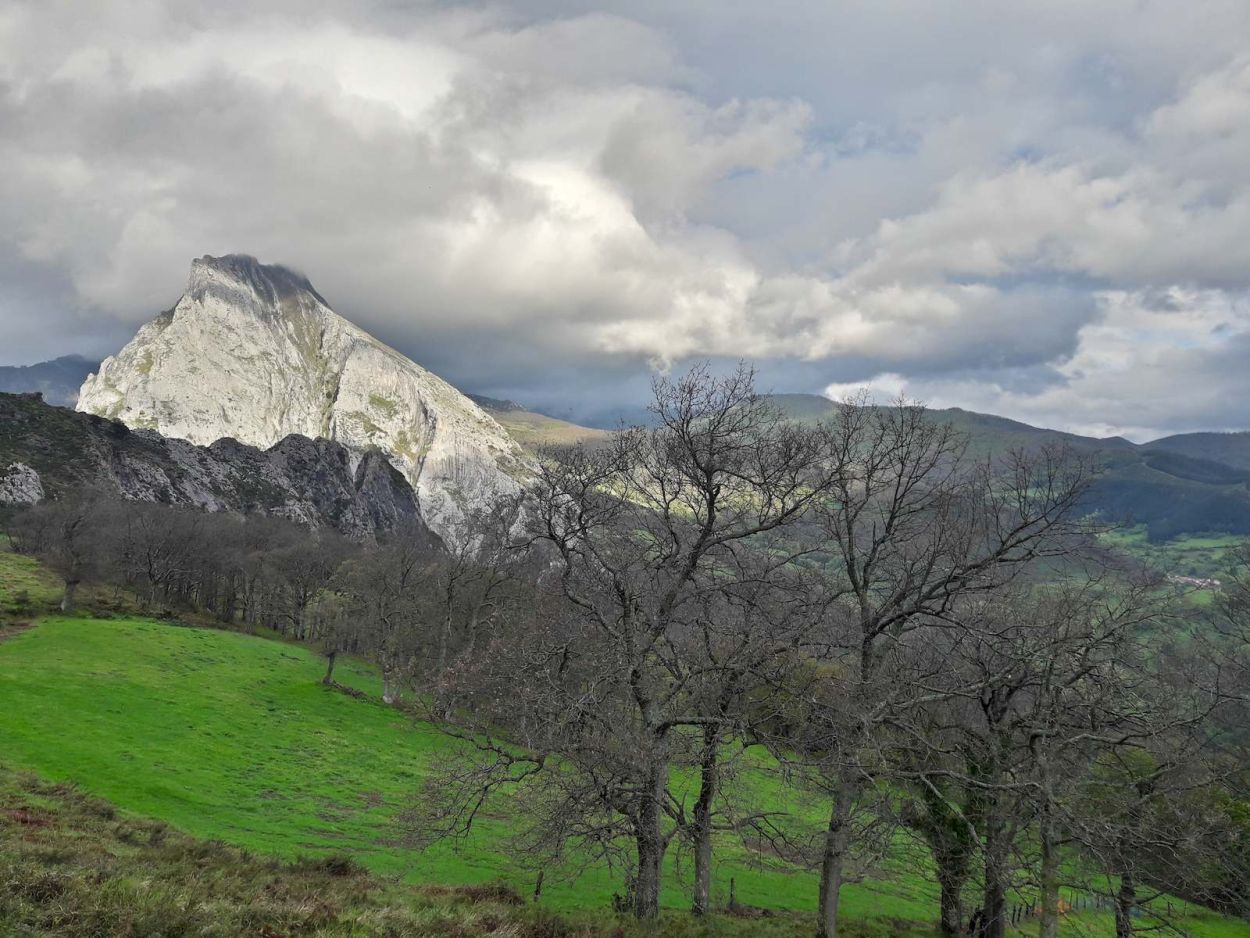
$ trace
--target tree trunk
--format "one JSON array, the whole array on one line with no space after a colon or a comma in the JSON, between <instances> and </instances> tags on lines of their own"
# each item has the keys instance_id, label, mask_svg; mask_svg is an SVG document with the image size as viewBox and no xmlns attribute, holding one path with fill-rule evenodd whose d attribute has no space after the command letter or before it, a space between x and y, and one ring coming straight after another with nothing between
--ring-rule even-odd
<instances>
[{"instance_id":1,"label":"tree trunk","mask_svg":"<svg viewBox=\"0 0 1250 938\"><path fill-rule=\"evenodd\" d=\"M985 892L981 901L981 935L985 938L1004 938L1008 924L1006 917L1008 910L1008 899L999 860L987 857L985 864Z\"/></svg>"},{"instance_id":2,"label":"tree trunk","mask_svg":"<svg viewBox=\"0 0 1250 938\"><path fill-rule=\"evenodd\" d=\"M658 841L647 832L640 832L637 839L638 861L638 873L634 888L635 917L639 920L653 920L658 916L662 858L663 852Z\"/></svg>"},{"instance_id":3,"label":"tree trunk","mask_svg":"<svg viewBox=\"0 0 1250 938\"><path fill-rule=\"evenodd\" d=\"M60 610L64 613L70 613L74 611L76 598L76 593L78 586L78 580L74 580L66 579L63 596L60 605Z\"/></svg>"},{"instance_id":4,"label":"tree trunk","mask_svg":"<svg viewBox=\"0 0 1250 938\"><path fill-rule=\"evenodd\" d=\"M667 787L667 767L661 764L652 766L646 791L640 800L636 836L638 858L638 870L634 897L636 918L640 920L652 920L658 917L663 858L665 849L661 826L661 813L663 797Z\"/></svg>"},{"instance_id":5,"label":"tree trunk","mask_svg":"<svg viewBox=\"0 0 1250 938\"><path fill-rule=\"evenodd\" d=\"M1005 938L1006 922L1006 911L1005 890L1001 882L996 879L986 883L980 915L980 925L974 938Z\"/></svg>"},{"instance_id":6,"label":"tree trunk","mask_svg":"<svg viewBox=\"0 0 1250 938\"><path fill-rule=\"evenodd\" d=\"M947 938L959 938L964 932L962 894L969 872L975 848L967 817L962 810L953 809L943 794L930 784L924 784L921 790L921 796L925 804L925 810L915 825L929 846L940 888L940 934Z\"/></svg>"},{"instance_id":7,"label":"tree trunk","mask_svg":"<svg viewBox=\"0 0 1250 938\"><path fill-rule=\"evenodd\" d=\"M1008 848L1005 825L997 805L991 805L986 817L984 855L984 886L980 934L981 938L1004 938L1006 927L1006 856Z\"/></svg>"},{"instance_id":8,"label":"tree trunk","mask_svg":"<svg viewBox=\"0 0 1250 938\"><path fill-rule=\"evenodd\" d=\"M388 663L383 663L382 668L383 690L383 702L389 705L394 704L398 698L398 691L395 686L394 675L394 669Z\"/></svg>"},{"instance_id":9,"label":"tree trunk","mask_svg":"<svg viewBox=\"0 0 1250 938\"><path fill-rule=\"evenodd\" d=\"M1039 938L1057 938L1059 931L1059 855L1053 818L1049 804L1043 803L1039 825L1039 835L1041 860L1040 893L1040 911Z\"/></svg>"},{"instance_id":10,"label":"tree trunk","mask_svg":"<svg viewBox=\"0 0 1250 938\"><path fill-rule=\"evenodd\" d=\"M850 840L851 813L856 793L856 784L852 781L843 777L836 786L829 824L824 842L819 890L819 900L817 938L837 938L840 894Z\"/></svg>"},{"instance_id":11,"label":"tree trunk","mask_svg":"<svg viewBox=\"0 0 1250 938\"><path fill-rule=\"evenodd\" d=\"M228 623L234 622L238 601L238 587L233 577L230 577L227 581L224 587L224 599L222 606L220 617L221 621Z\"/></svg>"},{"instance_id":12,"label":"tree trunk","mask_svg":"<svg viewBox=\"0 0 1250 938\"><path fill-rule=\"evenodd\" d=\"M958 938L963 932L963 918L962 895L963 878L951 875L939 869L938 874L940 889L940 934L946 938Z\"/></svg>"},{"instance_id":13,"label":"tree trunk","mask_svg":"<svg viewBox=\"0 0 1250 938\"><path fill-rule=\"evenodd\" d=\"M467 633L465 644L462 650L459 654L460 659L466 661L472 661L475 653L480 626L479 611L476 607L470 618Z\"/></svg>"},{"instance_id":14,"label":"tree trunk","mask_svg":"<svg viewBox=\"0 0 1250 938\"><path fill-rule=\"evenodd\" d=\"M700 790L694 809L694 883L692 913L701 917L710 911L712 845L712 804L718 785L720 733L716 727L704 727Z\"/></svg>"},{"instance_id":15,"label":"tree trunk","mask_svg":"<svg viewBox=\"0 0 1250 938\"><path fill-rule=\"evenodd\" d=\"M1134 878L1130 872L1124 872L1121 877L1121 883L1116 897L1115 916L1115 928L1116 938L1132 938L1134 933L1133 918L1133 912L1136 906L1136 894Z\"/></svg>"},{"instance_id":16,"label":"tree trunk","mask_svg":"<svg viewBox=\"0 0 1250 938\"><path fill-rule=\"evenodd\" d=\"M440 628L437 650L436 675L445 674L452 626L452 616L449 608ZM448 602L450 607L451 600L449 597Z\"/></svg>"},{"instance_id":17,"label":"tree trunk","mask_svg":"<svg viewBox=\"0 0 1250 938\"><path fill-rule=\"evenodd\" d=\"M333 685L333 673L337 654L337 650L332 650L327 653L327 669L324 677L322 683L326 685Z\"/></svg>"}]
</instances>

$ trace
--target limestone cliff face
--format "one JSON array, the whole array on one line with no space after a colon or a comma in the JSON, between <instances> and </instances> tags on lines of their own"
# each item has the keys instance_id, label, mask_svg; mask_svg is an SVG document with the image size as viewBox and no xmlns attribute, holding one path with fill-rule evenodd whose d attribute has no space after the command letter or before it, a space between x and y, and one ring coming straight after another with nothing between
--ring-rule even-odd
<instances>
[{"instance_id":1,"label":"limestone cliff face","mask_svg":"<svg viewBox=\"0 0 1250 938\"><path fill-rule=\"evenodd\" d=\"M77 409L206 446L224 437L267 449L291 434L337 441L359 456L376 449L385 454L416 491L423 519L437 532L447 534L464 511L514 492L529 463L504 428L458 390L333 312L305 277L281 267L264 265L244 255L195 259L186 293L172 309L145 325L119 354L106 360L81 388Z\"/></svg>"}]
</instances>

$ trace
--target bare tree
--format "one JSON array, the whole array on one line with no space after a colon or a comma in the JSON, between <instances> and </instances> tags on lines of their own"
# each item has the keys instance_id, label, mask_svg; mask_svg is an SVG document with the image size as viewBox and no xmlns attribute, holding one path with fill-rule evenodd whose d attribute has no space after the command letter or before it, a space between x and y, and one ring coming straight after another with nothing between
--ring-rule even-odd
<instances>
[{"instance_id":1,"label":"bare tree","mask_svg":"<svg viewBox=\"0 0 1250 938\"><path fill-rule=\"evenodd\" d=\"M786 421L755 392L753 373L744 368L722 379L699 367L682 379L656 381L654 410L657 428L620 431L608 447L555 450L545 457L529 508L530 544L551 559L544 586L559 598L560 620L533 637L512 661L515 684L504 706L495 710L480 694L472 710L483 730L483 718L507 727L512 747L478 741L487 755L479 774L466 773L457 789L476 804L494 786L540 773L530 787L537 839L556 850L570 840L616 858L623 838L631 845L628 895L635 916L645 920L658 914L663 859L674 836L685 826L684 809L668 788L671 766L695 762L696 741L705 727L725 727L732 717L703 707L706 671L724 664L715 656L693 655L711 596L722 595L741 567L735 559L759 538L796 520L823 494L823 486L813 474L819 455L813 434ZM449 816L470 822L475 812L449 806Z\"/></svg>"},{"instance_id":2,"label":"bare tree","mask_svg":"<svg viewBox=\"0 0 1250 938\"><path fill-rule=\"evenodd\" d=\"M435 621L435 646L431 665L433 675L442 675L456 658L471 658L478 653L480 644L488 642L500 619L516 614L516 603L521 599L516 588L530 571L524 569L529 557L513 542L522 518L522 498L502 498L490 506L470 511L453 525L446 549L433 563L431 569L431 616Z\"/></svg>"},{"instance_id":3,"label":"bare tree","mask_svg":"<svg viewBox=\"0 0 1250 938\"><path fill-rule=\"evenodd\" d=\"M427 642L429 596L432 581L431 566L434 559L430 544L421 530L400 528L381 543L343 564L338 589L345 597L347 612L359 625L362 643L376 657L383 681L383 701L396 704L402 697L404 688L413 676L423 647Z\"/></svg>"},{"instance_id":4,"label":"bare tree","mask_svg":"<svg viewBox=\"0 0 1250 938\"><path fill-rule=\"evenodd\" d=\"M741 837L753 837L785 846L786 834L778 825L779 814L732 796L732 789L723 784L731 777L736 759L764 737L790 704L786 692L793 672L802 666L804 645L820 623L821 608L811 601L811 576L795 563L804 554L794 532L788 529L777 537L757 542L731 559L736 566L722 570L723 588L705 595L705 609L696 617L682 650L691 670L691 710L707 717L697 740L698 791L689 817L681 804L677 817L680 834L689 842L693 856L692 913L700 917L711 910L713 836L718 827Z\"/></svg>"},{"instance_id":5,"label":"bare tree","mask_svg":"<svg viewBox=\"0 0 1250 938\"><path fill-rule=\"evenodd\" d=\"M818 933L824 938L837 935L839 898L849 854L855 805L875 774L865 758L875 728L904 705L899 681L890 672L891 653L911 632L941 621L962 598L997 589L1034 561L1070 548L1072 516L1089 479L1089 468L1062 449L1009 453L996 462L976 462L966 457L964 441L950 425L932 419L922 406L902 402L890 407L872 407L863 398L844 403L823 429L825 455L831 480L828 499L822 500L819 521L828 543L828 601L839 629L830 638L827 654L848 674L843 693L833 702L845 734L831 750L827 781L832 803L821 863Z\"/></svg>"},{"instance_id":6,"label":"bare tree","mask_svg":"<svg viewBox=\"0 0 1250 938\"><path fill-rule=\"evenodd\" d=\"M1034 828L1039 852L1037 877L1042 936L1057 934L1061 849L1073 847L1069 794L1101 750L1135 738L1143 726L1137 692L1140 677L1134 643L1138 632L1157 613L1148 585L1072 577L1058 586L1029 585L976 605L954 631L956 671L953 675L950 746L961 754L965 768L958 778L969 794L964 820L976 831L983 859L983 895L977 918L977 935L1000 938L1007 928L1006 901L1016 868L1027 865L1016 856L1019 834Z\"/></svg>"},{"instance_id":7,"label":"bare tree","mask_svg":"<svg viewBox=\"0 0 1250 938\"><path fill-rule=\"evenodd\" d=\"M320 594L331 582L347 554L347 545L343 538L331 530L300 531L299 538L270 552L268 561L282 586L282 617L284 621L283 633L288 630L295 638L303 640L311 637L306 619L309 608Z\"/></svg>"},{"instance_id":8,"label":"bare tree","mask_svg":"<svg viewBox=\"0 0 1250 938\"><path fill-rule=\"evenodd\" d=\"M28 509L17 517L11 530L15 545L23 552L36 555L62 578L65 586L59 606L63 613L74 612L78 587L98 569L107 551L103 544L106 532L105 517L111 514L113 499L101 491L88 488L71 491L55 501L45 502Z\"/></svg>"},{"instance_id":9,"label":"bare tree","mask_svg":"<svg viewBox=\"0 0 1250 938\"><path fill-rule=\"evenodd\" d=\"M126 567L128 583L142 592L148 606L154 606L159 602L185 598L192 566L205 544L206 515L196 510L148 503L129 503L122 515L116 533L119 555Z\"/></svg>"},{"instance_id":10,"label":"bare tree","mask_svg":"<svg viewBox=\"0 0 1250 938\"><path fill-rule=\"evenodd\" d=\"M1124 667L1113 689L1122 722L1114 728L1120 732L1097 734L1096 759L1065 809L1068 838L1111 882L1118 938L1157 927L1173 927L1166 904L1158 901L1166 894L1180 895L1243 917L1250 913L1245 887L1247 826L1232 806L1246 799L1250 745L1244 733L1245 709L1237 691L1240 649L1206 628L1210 622L1181 605L1136 642L1134 666Z\"/></svg>"}]
</instances>

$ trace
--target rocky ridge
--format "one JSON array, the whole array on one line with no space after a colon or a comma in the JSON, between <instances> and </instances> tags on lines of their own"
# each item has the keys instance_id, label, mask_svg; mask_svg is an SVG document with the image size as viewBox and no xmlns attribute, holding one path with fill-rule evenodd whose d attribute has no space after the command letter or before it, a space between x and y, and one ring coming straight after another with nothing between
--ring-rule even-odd
<instances>
[{"instance_id":1,"label":"rocky ridge","mask_svg":"<svg viewBox=\"0 0 1250 938\"><path fill-rule=\"evenodd\" d=\"M127 499L187 506L204 510L267 514L314 526L331 526L356 539L402 527L414 527L423 532L416 496L404 477L378 451L356 455L337 442L292 435L263 450L225 438L203 447L185 440L168 439L151 430L131 430L120 422L46 405L37 394L0 395L0 467L0 504L29 504L81 486L94 486Z\"/></svg>"}]
</instances>

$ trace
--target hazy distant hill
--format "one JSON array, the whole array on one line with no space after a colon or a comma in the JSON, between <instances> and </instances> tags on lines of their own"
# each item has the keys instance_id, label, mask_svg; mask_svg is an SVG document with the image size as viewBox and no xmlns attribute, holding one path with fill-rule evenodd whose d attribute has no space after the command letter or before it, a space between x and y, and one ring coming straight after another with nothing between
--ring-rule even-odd
<instances>
[{"instance_id":1,"label":"hazy distant hill","mask_svg":"<svg viewBox=\"0 0 1250 938\"><path fill-rule=\"evenodd\" d=\"M1250 432L1227 432L1226 433L1208 432L1189 433L1165 437L1143 445L1146 449L1170 452L1201 459L1211 460L1250 471Z\"/></svg>"},{"instance_id":2,"label":"hazy distant hill","mask_svg":"<svg viewBox=\"0 0 1250 938\"><path fill-rule=\"evenodd\" d=\"M1061 442L1096 461L1103 471L1086 500L1086 507L1110 519L1145 525L1152 540L1164 540L1183 534L1214 532L1250 536L1250 434L1190 434L1139 445L1119 437L1096 438L1036 427L1006 418L952 408L929 411L934 420L947 420L968 437L970 453L979 457L1021 448L1028 449ZM835 405L819 395L774 395L782 409L794 419L815 420L831 413ZM1227 459L1211 458L1218 453Z\"/></svg>"},{"instance_id":3,"label":"hazy distant hill","mask_svg":"<svg viewBox=\"0 0 1250 938\"><path fill-rule=\"evenodd\" d=\"M1002 417L953 408L930 410L933 419L947 421L968 438L970 454L978 459L1016 449L1031 449L1050 444L1064 444L1095 461L1102 471L1085 504L1110 520L1145 525L1151 540L1165 540L1179 535L1211 532L1250 536L1250 434L1189 434L1140 445L1119 437L1097 438L1037 427ZM527 411L516 402L478 401L527 445L546 433L569 441L604 433ZM770 396L786 415L796 420L813 422L833 414L835 403L815 394L779 394Z\"/></svg>"},{"instance_id":4,"label":"hazy distant hill","mask_svg":"<svg viewBox=\"0 0 1250 938\"><path fill-rule=\"evenodd\" d=\"M1136 448L1135 444L1120 437L1096 438L1033 426L1001 416L978 413L957 408L932 409L928 412L936 419L947 421L969 438L969 443L975 452L993 451L998 452L1015 447L1064 442L1081 451L1096 450L1115 450L1130 451ZM819 420L832 414L836 406L834 402L822 396L813 394L776 394L769 397L791 418L808 421Z\"/></svg>"},{"instance_id":5,"label":"hazy distant hill","mask_svg":"<svg viewBox=\"0 0 1250 938\"><path fill-rule=\"evenodd\" d=\"M26 366L0 366L0 391L9 393L40 392L46 401L54 405L73 406L76 402L79 389L86 377L98 368L99 363L77 355L70 355Z\"/></svg>"},{"instance_id":6,"label":"hazy distant hill","mask_svg":"<svg viewBox=\"0 0 1250 938\"><path fill-rule=\"evenodd\" d=\"M565 420L529 410L517 402L473 394L466 395L503 426L516 441L531 451L547 445L571 445L584 442L591 443L606 439L609 435L609 431L579 425Z\"/></svg>"}]
</instances>

